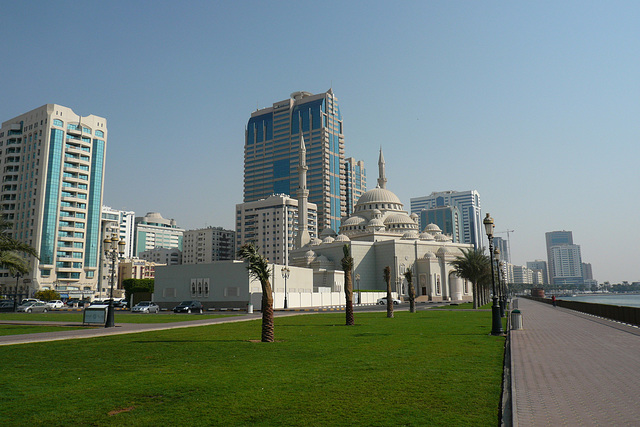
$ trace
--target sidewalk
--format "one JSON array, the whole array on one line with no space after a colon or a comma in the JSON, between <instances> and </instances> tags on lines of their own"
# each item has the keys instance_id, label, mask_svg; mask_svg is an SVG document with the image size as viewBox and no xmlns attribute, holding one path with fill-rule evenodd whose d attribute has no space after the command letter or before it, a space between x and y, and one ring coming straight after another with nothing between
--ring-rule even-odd
<instances>
[{"instance_id":1,"label":"sidewalk","mask_svg":"<svg viewBox=\"0 0 640 427\"><path fill-rule=\"evenodd\" d=\"M512 330L510 334L512 364L513 426L640 426L640 406L637 401L640 394L640 329L527 299L518 298L517 303L523 317L523 330Z\"/></svg>"}]
</instances>

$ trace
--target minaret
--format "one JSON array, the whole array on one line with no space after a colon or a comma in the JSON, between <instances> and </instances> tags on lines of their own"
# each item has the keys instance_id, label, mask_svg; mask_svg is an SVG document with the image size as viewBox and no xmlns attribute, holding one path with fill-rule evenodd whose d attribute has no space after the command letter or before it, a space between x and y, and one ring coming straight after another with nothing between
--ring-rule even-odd
<instances>
[{"instance_id":1,"label":"minaret","mask_svg":"<svg viewBox=\"0 0 640 427\"><path fill-rule=\"evenodd\" d=\"M387 180L385 176L385 163L382 151L382 149L380 146L380 152L378 164L379 168L379 170L378 187L384 189L386 188L386 184Z\"/></svg>"},{"instance_id":2,"label":"minaret","mask_svg":"<svg viewBox=\"0 0 640 427\"><path fill-rule=\"evenodd\" d=\"M299 187L297 191L298 205L298 233L296 237L296 248L301 248L310 242L311 238L308 229L308 198L309 192L307 188L307 181L306 176L308 168L306 164L306 149L302 132L300 132L299 163L298 169L299 179Z\"/></svg>"}]
</instances>

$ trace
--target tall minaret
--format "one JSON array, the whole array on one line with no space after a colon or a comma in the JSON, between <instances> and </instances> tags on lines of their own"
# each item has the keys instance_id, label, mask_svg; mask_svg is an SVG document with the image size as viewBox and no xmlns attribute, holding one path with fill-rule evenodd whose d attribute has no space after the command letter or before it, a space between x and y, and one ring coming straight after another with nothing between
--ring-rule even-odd
<instances>
[{"instance_id":1,"label":"tall minaret","mask_svg":"<svg viewBox=\"0 0 640 427\"><path fill-rule=\"evenodd\" d=\"M300 132L299 163L298 169L299 179L299 187L297 191L298 205L298 233L296 237L296 246L298 249L309 243L311 239L308 229L308 198L309 192L307 188L307 181L306 176L308 168L306 164L306 149L302 132Z\"/></svg>"},{"instance_id":2,"label":"tall minaret","mask_svg":"<svg viewBox=\"0 0 640 427\"><path fill-rule=\"evenodd\" d=\"M382 149L380 146L380 152L378 164L379 168L379 170L378 187L384 189L386 188L386 184L387 180L385 176L385 163L382 151Z\"/></svg>"}]
</instances>

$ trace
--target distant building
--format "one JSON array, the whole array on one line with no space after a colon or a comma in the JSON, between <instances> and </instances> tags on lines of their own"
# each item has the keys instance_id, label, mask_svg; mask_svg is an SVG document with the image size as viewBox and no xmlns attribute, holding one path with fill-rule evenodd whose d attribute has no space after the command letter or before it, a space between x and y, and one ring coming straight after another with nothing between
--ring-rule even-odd
<instances>
[{"instance_id":1,"label":"distant building","mask_svg":"<svg viewBox=\"0 0 640 427\"><path fill-rule=\"evenodd\" d=\"M185 230L178 227L175 220L163 218L159 213L149 212L145 217L135 217L135 255L139 257L141 252L158 248L176 248L182 250L183 236Z\"/></svg>"},{"instance_id":2,"label":"distant building","mask_svg":"<svg viewBox=\"0 0 640 427\"><path fill-rule=\"evenodd\" d=\"M561 286L573 288L582 286L584 282L582 274L582 265L580 247L579 245L567 245L551 246L551 260L552 266L551 277L555 286Z\"/></svg>"},{"instance_id":3,"label":"distant building","mask_svg":"<svg viewBox=\"0 0 640 427\"><path fill-rule=\"evenodd\" d=\"M593 280L592 265L589 263L582 263L582 268L583 278L585 281L589 280Z\"/></svg>"},{"instance_id":4,"label":"distant building","mask_svg":"<svg viewBox=\"0 0 640 427\"><path fill-rule=\"evenodd\" d=\"M551 248L555 246L568 245L573 245L572 231L554 231L545 233L548 266L549 280L549 284L554 285L554 273L556 269L552 255Z\"/></svg>"},{"instance_id":5,"label":"distant building","mask_svg":"<svg viewBox=\"0 0 640 427\"><path fill-rule=\"evenodd\" d=\"M182 251L176 248L157 248L144 251L139 253L139 259L145 260L161 265L182 265Z\"/></svg>"},{"instance_id":6,"label":"distant building","mask_svg":"<svg viewBox=\"0 0 640 427\"><path fill-rule=\"evenodd\" d=\"M541 284L548 285L549 283L548 275L547 262L543 260L534 260L536 261L527 262L527 267L531 269L535 272L535 271L539 271L540 272L542 277L542 281Z\"/></svg>"},{"instance_id":7,"label":"distant building","mask_svg":"<svg viewBox=\"0 0 640 427\"><path fill-rule=\"evenodd\" d=\"M500 237L494 237L493 242L494 250L497 249L499 250L499 255L498 259L505 262L509 263L510 261L508 240L504 239Z\"/></svg>"},{"instance_id":8,"label":"distant building","mask_svg":"<svg viewBox=\"0 0 640 427\"><path fill-rule=\"evenodd\" d=\"M182 264L197 264L208 263L216 261L234 260L236 249L236 233L232 230L226 230L221 227L209 227L201 229L189 230L185 231L183 241Z\"/></svg>"},{"instance_id":9,"label":"distant building","mask_svg":"<svg viewBox=\"0 0 640 427\"><path fill-rule=\"evenodd\" d=\"M424 209L419 212L419 224L424 224L424 227L419 230L424 232L428 224L434 224L438 226L443 234L451 236L453 243L460 243L460 228L461 216L459 210L456 206L443 206L432 208Z\"/></svg>"},{"instance_id":10,"label":"distant building","mask_svg":"<svg viewBox=\"0 0 640 427\"><path fill-rule=\"evenodd\" d=\"M124 253L123 258L129 258L133 257L134 249L135 211L129 211L119 210L106 206L102 206L102 220L113 222L117 224L116 228L110 228L108 235L115 231L117 234L118 238L125 241ZM105 238L108 234L104 234Z\"/></svg>"},{"instance_id":11,"label":"distant building","mask_svg":"<svg viewBox=\"0 0 640 427\"><path fill-rule=\"evenodd\" d=\"M271 262L288 265L288 253L294 248L299 223L298 200L283 194L271 196L265 199L236 205L236 245L239 249L244 243L253 243L258 246L262 254ZM311 238L317 237L317 209L315 204L309 202L307 206L308 231Z\"/></svg>"},{"instance_id":12,"label":"distant building","mask_svg":"<svg viewBox=\"0 0 640 427\"><path fill-rule=\"evenodd\" d=\"M427 196L419 197L410 199L411 213L419 214L423 209L430 209L438 207L451 206L455 206L459 209L462 219L461 224L461 235L460 239L461 243L471 244L476 248L482 247L484 232L484 228L482 218L479 193L475 190L461 192L453 191L434 192ZM420 224L421 230L428 224Z\"/></svg>"},{"instance_id":13,"label":"distant building","mask_svg":"<svg viewBox=\"0 0 640 427\"><path fill-rule=\"evenodd\" d=\"M363 160L357 161L352 157L345 159L344 170L346 186L346 215L349 216L354 212L354 207L361 195L366 192L366 172Z\"/></svg>"}]
</instances>

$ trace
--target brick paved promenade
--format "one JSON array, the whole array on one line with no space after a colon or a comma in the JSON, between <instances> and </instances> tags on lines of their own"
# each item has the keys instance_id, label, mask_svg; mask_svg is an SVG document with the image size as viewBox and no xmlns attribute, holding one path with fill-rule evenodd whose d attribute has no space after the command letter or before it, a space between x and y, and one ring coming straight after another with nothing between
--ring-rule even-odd
<instances>
[{"instance_id":1,"label":"brick paved promenade","mask_svg":"<svg viewBox=\"0 0 640 427\"><path fill-rule=\"evenodd\" d=\"M535 301L519 298L516 304L522 313L524 330L511 330L512 380L514 385L513 410L513 426L640 426L640 329Z\"/></svg>"}]
</instances>

